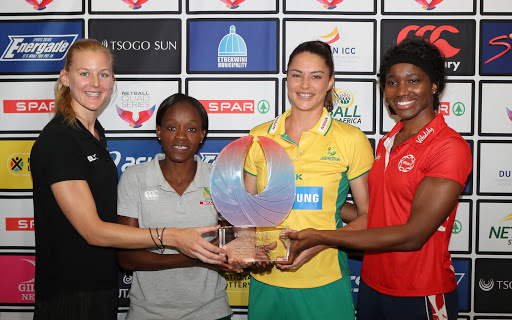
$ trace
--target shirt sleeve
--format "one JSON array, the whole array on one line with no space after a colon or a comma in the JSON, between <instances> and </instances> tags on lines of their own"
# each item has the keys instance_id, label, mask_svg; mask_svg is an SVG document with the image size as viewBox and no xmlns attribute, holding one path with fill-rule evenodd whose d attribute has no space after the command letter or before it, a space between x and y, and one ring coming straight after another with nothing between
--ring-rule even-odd
<instances>
[{"instance_id":1,"label":"shirt sleeve","mask_svg":"<svg viewBox=\"0 0 512 320\"><path fill-rule=\"evenodd\" d=\"M253 136L254 136L254 138L250 145L248 150L246 156L244 163L244 171L245 171L254 176L258 176L258 170L257 166L258 158L259 158L263 155L263 151L259 142L255 141L256 137L253 133L252 130L249 134Z\"/></svg>"},{"instance_id":2,"label":"shirt sleeve","mask_svg":"<svg viewBox=\"0 0 512 320\"><path fill-rule=\"evenodd\" d=\"M431 155L426 169L425 176L434 177L446 178L457 182L463 186L465 186L468 177L472 169L472 157L470 148L468 144L464 139L456 137L453 137L446 139L440 144L436 145L430 154Z\"/></svg>"},{"instance_id":3,"label":"shirt sleeve","mask_svg":"<svg viewBox=\"0 0 512 320\"><path fill-rule=\"evenodd\" d=\"M125 171L121 176L118 186L117 213L118 216L122 216L139 219L139 212L141 211L140 200L139 194L140 184L134 171L132 167L128 167Z\"/></svg>"},{"instance_id":4,"label":"shirt sleeve","mask_svg":"<svg viewBox=\"0 0 512 320\"><path fill-rule=\"evenodd\" d=\"M43 169L44 174L47 177L49 185L62 181L75 180L87 180L87 170L89 165L86 161L85 156L80 147L78 138L68 133L56 132L43 137L39 150L39 155L36 160L40 162L39 167Z\"/></svg>"},{"instance_id":5,"label":"shirt sleeve","mask_svg":"<svg viewBox=\"0 0 512 320\"><path fill-rule=\"evenodd\" d=\"M366 136L359 128L355 128L351 138L347 145L348 149L348 159L349 167L347 171L347 176L348 180L353 180L364 174L370 170L373 164L374 158L373 154L373 150L369 141Z\"/></svg>"}]
</instances>

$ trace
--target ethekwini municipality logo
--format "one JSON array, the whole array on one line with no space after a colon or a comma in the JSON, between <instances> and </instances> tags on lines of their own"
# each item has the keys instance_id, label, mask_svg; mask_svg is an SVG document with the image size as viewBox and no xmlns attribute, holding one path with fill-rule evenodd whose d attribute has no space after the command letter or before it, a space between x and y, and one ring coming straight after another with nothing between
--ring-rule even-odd
<instances>
[{"instance_id":1,"label":"ethekwini municipality logo","mask_svg":"<svg viewBox=\"0 0 512 320\"><path fill-rule=\"evenodd\" d=\"M218 50L218 68L237 69L246 68L248 60L247 57L248 50L244 39L240 35L236 33L236 27L232 24L229 29L229 33L223 37L219 43Z\"/></svg>"}]
</instances>

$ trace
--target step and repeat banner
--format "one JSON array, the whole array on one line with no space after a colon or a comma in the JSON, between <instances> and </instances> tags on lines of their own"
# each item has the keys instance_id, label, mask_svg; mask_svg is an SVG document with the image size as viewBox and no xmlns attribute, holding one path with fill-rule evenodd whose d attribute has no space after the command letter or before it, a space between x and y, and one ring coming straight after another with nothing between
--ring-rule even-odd
<instances>
[{"instance_id":1,"label":"step and repeat banner","mask_svg":"<svg viewBox=\"0 0 512 320\"><path fill-rule=\"evenodd\" d=\"M52 116L54 104L53 87L70 45L79 38L96 38L115 54L117 84L113 98L98 118L107 131L109 149L121 175L128 166L151 160L162 149L155 137L155 110L163 99L178 91L199 99L208 111L210 122L208 138L198 153L203 161L213 163L221 149L236 138L246 135L253 126L271 120L290 107L286 92L286 59L296 45L307 40L321 40L331 45L334 54L338 100L332 113L334 118L358 127L367 135L373 146L397 121L388 111L379 91L376 75L380 56L387 47L413 35L424 36L445 53L448 83L439 108L449 125L465 137L473 152L474 168L461 197L450 244L458 285L461 319L512 319L512 128L512 1L499 0L133 0L10 0L0 6L0 319L19 320L31 319L34 306L34 283L35 257L30 150L38 134ZM235 319L246 319L250 274L225 274ZM131 274L119 271L119 319L124 319L128 305ZM355 253L350 261L354 299L357 299L361 258ZM75 282L82 281L78 273Z\"/></svg>"}]
</instances>

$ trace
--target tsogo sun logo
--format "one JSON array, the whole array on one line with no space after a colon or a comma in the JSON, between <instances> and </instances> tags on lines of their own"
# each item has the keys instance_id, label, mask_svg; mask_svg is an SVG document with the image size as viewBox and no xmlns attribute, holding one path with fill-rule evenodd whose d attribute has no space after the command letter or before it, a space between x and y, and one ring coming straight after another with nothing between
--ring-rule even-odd
<instances>
[{"instance_id":1,"label":"tsogo sun logo","mask_svg":"<svg viewBox=\"0 0 512 320\"><path fill-rule=\"evenodd\" d=\"M487 292L488 291L492 290L494 286L494 280L492 279L488 280L482 279L479 280L479 285L480 289Z\"/></svg>"}]
</instances>

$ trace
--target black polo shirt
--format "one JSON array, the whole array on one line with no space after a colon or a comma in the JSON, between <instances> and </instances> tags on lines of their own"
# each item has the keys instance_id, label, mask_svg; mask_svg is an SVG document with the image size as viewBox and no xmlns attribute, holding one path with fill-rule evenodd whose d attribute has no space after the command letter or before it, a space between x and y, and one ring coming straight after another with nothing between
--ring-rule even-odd
<instances>
[{"instance_id":1,"label":"black polo shirt","mask_svg":"<svg viewBox=\"0 0 512 320\"><path fill-rule=\"evenodd\" d=\"M116 222L117 192L117 169L108 151L103 128L97 120L95 124L100 136L99 142L78 120L78 128L74 128L65 122L62 116L57 115L44 128L32 148L30 160L34 187L33 193L36 245L36 297L49 294L57 294L68 291L90 291L117 288L117 267L114 249L89 245L74 228L63 213L57 203L50 188L56 182L71 180L86 180L93 195L99 217L106 222Z\"/></svg>"}]
</instances>

